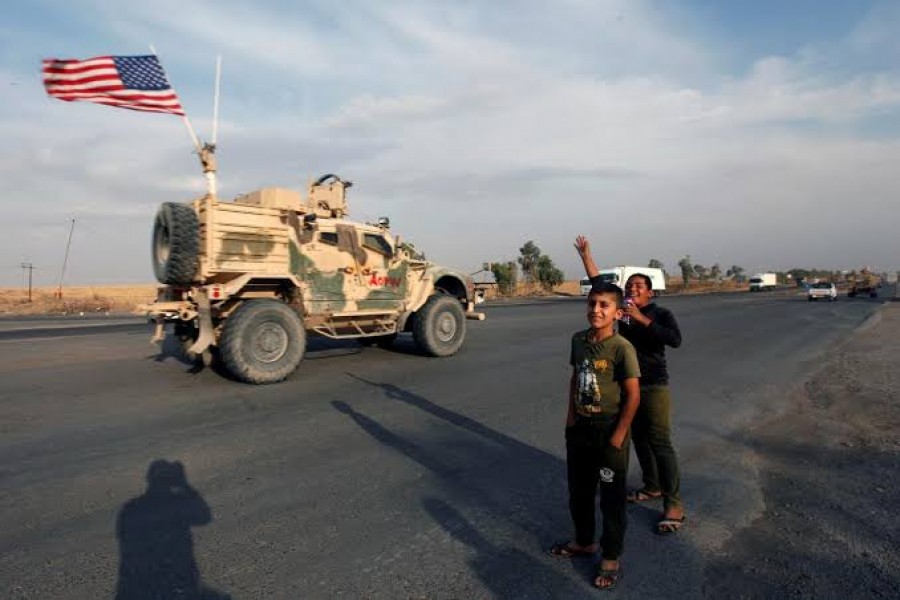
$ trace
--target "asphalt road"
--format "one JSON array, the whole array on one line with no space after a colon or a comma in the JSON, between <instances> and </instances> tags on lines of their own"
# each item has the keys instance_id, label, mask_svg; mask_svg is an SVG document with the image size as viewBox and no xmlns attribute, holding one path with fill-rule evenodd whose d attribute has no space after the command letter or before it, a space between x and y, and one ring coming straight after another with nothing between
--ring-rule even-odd
<instances>
[{"instance_id":1,"label":"asphalt road","mask_svg":"<svg viewBox=\"0 0 900 600\"><path fill-rule=\"evenodd\" d=\"M298 371L285 383L257 388L232 381L210 370L196 370L148 344L149 328L126 320L105 326L0 328L0 595L6 598L146 598L154 591L179 589L182 598L532 598L593 597L590 561L560 561L543 553L549 543L569 537L562 435L570 333L585 326L582 301L575 299L485 308L489 320L469 323L469 338L459 355L445 360L416 356L408 339L388 351L345 343L315 343ZM815 370L822 356L879 307L879 301L861 299L811 303L795 293L666 298L662 302L675 312L685 337L683 348L670 352L675 422L689 522L678 536L662 539L651 532L658 513L645 506L631 507L620 597L700 597L708 559L763 510L758 464L749 448L735 442L732 434L783 410L794 390ZM181 461L185 480L168 461Z\"/></svg>"}]
</instances>

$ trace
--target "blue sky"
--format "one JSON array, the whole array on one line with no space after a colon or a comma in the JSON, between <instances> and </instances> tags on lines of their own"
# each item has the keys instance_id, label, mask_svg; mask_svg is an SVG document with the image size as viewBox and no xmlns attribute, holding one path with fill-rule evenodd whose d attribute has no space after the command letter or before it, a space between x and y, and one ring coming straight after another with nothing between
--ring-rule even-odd
<instances>
[{"instance_id":1,"label":"blue sky","mask_svg":"<svg viewBox=\"0 0 900 600\"><path fill-rule=\"evenodd\" d=\"M270 184L303 189L308 178L333 171L355 182L350 198L351 216L366 220L389 214L393 228L436 260L473 272L483 261L512 260L525 240L534 240L572 279L580 275L571 242L579 232L590 236L601 264L643 264L656 257L673 270L684 254L707 266L739 264L748 270L797 267L899 269L896 199L900 142L900 2L802 0L761 2L580 0L498 2L245 2L201 0L128 4L109 1L12 1L0 26L0 168L5 196L0 287L21 284L21 261L33 262L37 285L57 284L71 219L76 220L66 284L152 283L149 253L151 220L160 202L189 200L205 186L180 118L50 99L40 85L40 59L142 54L153 44L201 138L210 136L215 55L224 57L219 132L219 186L224 199Z\"/></svg>"}]
</instances>

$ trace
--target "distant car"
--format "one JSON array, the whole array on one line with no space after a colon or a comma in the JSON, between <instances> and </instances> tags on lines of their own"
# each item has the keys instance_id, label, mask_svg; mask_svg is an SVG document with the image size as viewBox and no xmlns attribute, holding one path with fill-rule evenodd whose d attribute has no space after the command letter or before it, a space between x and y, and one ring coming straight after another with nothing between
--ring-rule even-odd
<instances>
[{"instance_id":1,"label":"distant car","mask_svg":"<svg viewBox=\"0 0 900 600\"><path fill-rule=\"evenodd\" d=\"M817 282L809 286L807 293L808 301L812 301L820 299L826 299L830 301L837 301L837 293L835 285L830 282Z\"/></svg>"}]
</instances>

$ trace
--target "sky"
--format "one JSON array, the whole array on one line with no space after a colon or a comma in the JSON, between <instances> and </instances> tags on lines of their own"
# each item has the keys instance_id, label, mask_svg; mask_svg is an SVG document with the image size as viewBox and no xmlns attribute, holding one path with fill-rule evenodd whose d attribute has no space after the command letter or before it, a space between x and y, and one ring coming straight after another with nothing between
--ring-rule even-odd
<instances>
[{"instance_id":1,"label":"sky","mask_svg":"<svg viewBox=\"0 0 900 600\"><path fill-rule=\"evenodd\" d=\"M749 272L798 268L900 270L897 200L900 177L900 2L860 0L723 2L712 0L537 0L453 1L207 0L125 3L109 0L6 1L0 28L0 147L3 216L0 236L0 287L20 286L29 262L38 286L153 283L149 243L154 215L161 202L188 201L204 193L205 183L185 125L179 117L52 99L41 87L40 59L147 54L153 46L199 137L211 140L216 56L222 57L217 150L219 197L225 200L267 185L304 190L309 180L327 172L355 182L348 198L352 219L370 221L389 215L393 231L440 263L474 273L484 262L515 260L530 239L573 280L582 274L572 243L577 234L589 236L598 265L645 265L654 257L673 273L684 255L701 265L740 266Z\"/></svg>"}]
</instances>

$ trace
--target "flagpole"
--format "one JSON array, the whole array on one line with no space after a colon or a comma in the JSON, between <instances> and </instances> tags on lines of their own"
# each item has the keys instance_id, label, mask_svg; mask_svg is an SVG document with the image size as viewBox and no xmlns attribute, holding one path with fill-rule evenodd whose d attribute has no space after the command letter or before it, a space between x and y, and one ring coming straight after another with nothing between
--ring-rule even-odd
<instances>
[{"instance_id":1,"label":"flagpole","mask_svg":"<svg viewBox=\"0 0 900 600\"><path fill-rule=\"evenodd\" d=\"M217 55L216 62L216 72L214 94L213 121L213 126L211 142L214 146L217 142L218 117L219 109L219 97L221 73L221 55Z\"/></svg>"},{"instance_id":2,"label":"flagpole","mask_svg":"<svg viewBox=\"0 0 900 600\"><path fill-rule=\"evenodd\" d=\"M196 150L199 154L202 148L201 144L189 119L186 114L181 115L184 123L193 142ZM158 54L154 46L150 43L149 47L153 55L157 57L158 61ZM177 96L177 92L169 80L170 87ZM161 61L160 63L160 68L162 69ZM166 79L168 79L168 75L166 75ZM163 71L165 73L164 68Z\"/></svg>"}]
</instances>

